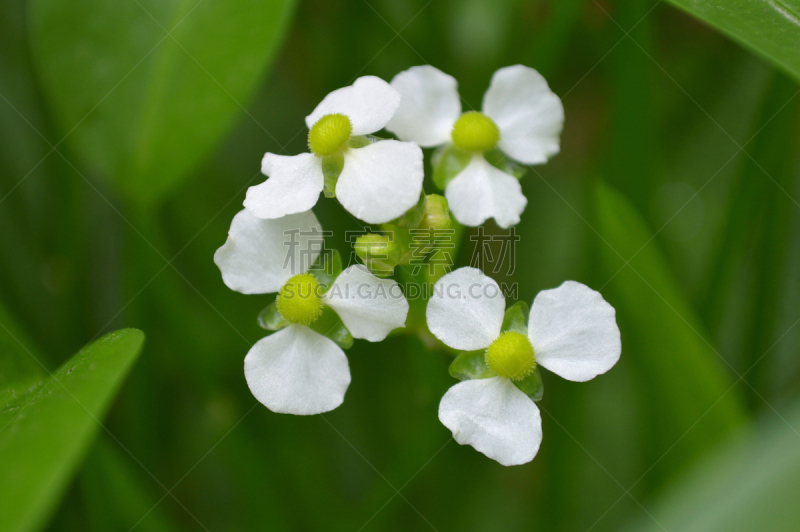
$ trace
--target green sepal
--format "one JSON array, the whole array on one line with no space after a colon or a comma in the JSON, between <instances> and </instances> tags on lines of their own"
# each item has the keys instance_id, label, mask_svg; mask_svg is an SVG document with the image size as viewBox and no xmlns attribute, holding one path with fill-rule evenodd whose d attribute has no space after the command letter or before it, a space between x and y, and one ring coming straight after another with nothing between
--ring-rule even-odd
<instances>
[{"instance_id":1,"label":"green sepal","mask_svg":"<svg viewBox=\"0 0 800 532\"><path fill-rule=\"evenodd\" d=\"M484 158L491 164L505 173L513 176L519 179L523 177L527 171L526 167L514 161L498 149L493 149L483 153Z\"/></svg>"},{"instance_id":2,"label":"green sepal","mask_svg":"<svg viewBox=\"0 0 800 532\"><path fill-rule=\"evenodd\" d=\"M322 157L321 163L324 179L324 185L323 192L326 198L335 198L335 187L344 165L344 156L341 151L336 153Z\"/></svg>"},{"instance_id":3,"label":"green sepal","mask_svg":"<svg viewBox=\"0 0 800 532\"><path fill-rule=\"evenodd\" d=\"M352 347L354 339L337 314L331 308L325 307L319 319L309 326L311 329L334 341L340 348L345 349Z\"/></svg>"},{"instance_id":4,"label":"green sepal","mask_svg":"<svg viewBox=\"0 0 800 532\"><path fill-rule=\"evenodd\" d=\"M490 368L486 362L485 357L485 350L478 350L476 351L465 351L456 356L449 368L449 372L451 376L462 381L495 377L496 375Z\"/></svg>"},{"instance_id":5,"label":"green sepal","mask_svg":"<svg viewBox=\"0 0 800 532\"><path fill-rule=\"evenodd\" d=\"M401 216L394 221L390 222L399 227L409 228L411 229L419 227L425 216L426 206L426 196L424 190L420 193L420 198L417 204Z\"/></svg>"},{"instance_id":6,"label":"green sepal","mask_svg":"<svg viewBox=\"0 0 800 532\"><path fill-rule=\"evenodd\" d=\"M540 401L543 395L543 384L538 366L529 376L519 381L513 381L514 385L528 396L534 401Z\"/></svg>"},{"instance_id":7,"label":"green sepal","mask_svg":"<svg viewBox=\"0 0 800 532\"><path fill-rule=\"evenodd\" d=\"M348 147L355 149L362 148L369 145L384 139L377 137L373 135L360 135L356 136L351 136L347 143Z\"/></svg>"},{"instance_id":8,"label":"green sepal","mask_svg":"<svg viewBox=\"0 0 800 532\"><path fill-rule=\"evenodd\" d=\"M257 319L258 325L264 329L272 331L277 331L282 329L291 324L284 319L278 310L277 305L277 301L274 301L262 310L259 314Z\"/></svg>"},{"instance_id":9,"label":"green sepal","mask_svg":"<svg viewBox=\"0 0 800 532\"><path fill-rule=\"evenodd\" d=\"M529 315L529 306L524 301L520 301L509 307L505 312L503 323L501 328L501 332L514 331L527 336L527 322Z\"/></svg>"},{"instance_id":10,"label":"green sepal","mask_svg":"<svg viewBox=\"0 0 800 532\"><path fill-rule=\"evenodd\" d=\"M324 288L323 293L327 292L335 280L342 272L342 262L340 254L337 249L323 251L311 267L308 272L312 274L316 279Z\"/></svg>"},{"instance_id":11,"label":"green sepal","mask_svg":"<svg viewBox=\"0 0 800 532\"><path fill-rule=\"evenodd\" d=\"M435 151L432 157L433 175L433 180L435 184L440 190L444 190L449 182L469 164L472 154L458 148L453 143L439 148Z\"/></svg>"}]
</instances>

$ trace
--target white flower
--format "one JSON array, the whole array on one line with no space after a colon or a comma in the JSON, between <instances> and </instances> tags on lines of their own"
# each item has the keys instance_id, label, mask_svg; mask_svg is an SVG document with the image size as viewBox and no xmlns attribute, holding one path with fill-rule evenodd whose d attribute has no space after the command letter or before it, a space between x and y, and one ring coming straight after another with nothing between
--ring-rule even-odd
<instances>
[{"instance_id":1,"label":"white flower","mask_svg":"<svg viewBox=\"0 0 800 532\"><path fill-rule=\"evenodd\" d=\"M348 362L343 350L332 340L308 327L319 318L325 305L336 312L353 337L376 342L384 339L393 329L404 326L409 306L396 281L376 278L361 265L347 267L334 281L324 294L314 276L306 272L316 259L322 234L319 223L311 211L272 220L258 218L245 208L234 217L226 243L216 251L214 258L228 287L244 294L278 293L277 308L289 325L257 342L246 356L244 366L247 383L256 398L273 412L309 415L330 411L341 404L351 379Z\"/></svg>"},{"instance_id":2,"label":"white flower","mask_svg":"<svg viewBox=\"0 0 800 532\"><path fill-rule=\"evenodd\" d=\"M269 177L264 183L249 188L243 205L259 218L272 219L307 211L315 205L325 185L325 169L337 177L335 193L343 207L356 217L368 223L385 223L402 215L418 202L422 188L423 176L423 157L420 148L414 143L386 140L371 143L361 137L360 148L352 147L353 138L373 133L383 128L389 121L400 103L400 95L387 83L374 75L357 78L355 84L330 92L305 120L309 131L309 147L312 152L293 156L284 156L266 153L262 161L262 172Z\"/></svg>"},{"instance_id":3,"label":"white flower","mask_svg":"<svg viewBox=\"0 0 800 532\"><path fill-rule=\"evenodd\" d=\"M586 381L609 370L619 359L621 350L620 335L615 319L615 311L597 292L577 282L567 281L557 288L540 292L535 298L530 312L527 335L513 330L500 333L504 318L505 301L497 283L475 268L461 268L439 279L427 307L427 323L432 333L448 346L461 350L485 350L485 361L491 377L464 381L451 387L442 398L439 408L439 418L460 444L467 444L503 465L516 465L528 462L536 455L542 438L540 413L534 402L514 384L532 373L539 365L570 381Z\"/></svg>"},{"instance_id":4,"label":"white flower","mask_svg":"<svg viewBox=\"0 0 800 532\"><path fill-rule=\"evenodd\" d=\"M545 79L534 69L520 65L506 67L496 71L484 96L482 112L471 111L463 113L455 79L430 65L413 67L395 76L391 84L402 96L400 106L386 128L402 140L415 142L424 148L452 143L472 155L467 165L446 186L445 194L455 218L464 225L477 226L492 217L503 228L517 223L527 203L517 179L489 164L483 156L485 152L496 148L512 159L526 165L542 164L559 152L559 140L564 118L563 106L558 96L551 92Z\"/></svg>"}]
</instances>

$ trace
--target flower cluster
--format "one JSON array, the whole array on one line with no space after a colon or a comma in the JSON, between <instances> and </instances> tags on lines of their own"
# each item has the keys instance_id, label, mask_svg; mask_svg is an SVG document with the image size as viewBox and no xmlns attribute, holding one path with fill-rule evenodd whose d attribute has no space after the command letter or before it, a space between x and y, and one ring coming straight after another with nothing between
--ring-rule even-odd
<instances>
[{"instance_id":1,"label":"flower cluster","mask_svg":"<svg viewBox=\"0 0 800 532\"><path fill-rule=\"evenodd\" d=\"M438 156L442 176L436 183L443 188L455 218L464 225L476 226L493 217L501 228L517 224L527 203L518 180L506 163L508 157L522 164L532 165L544 163L559 152L559 140L564 118L564 112L560 99L551 92L545 80L536 70L520 65L499 69L494 75L483 100L482 112L471 110L463 113L455 79L431 66L414 67L397 75L390 84L402 95L400 107L386 128L403 140L413 141L424 147L441 146ZM490 160L498 161L494 166Z\"/></svg>"},{"instance_id":2,"label":"flower cluster","mask_svg":"<svg viewBox=\"0 0 800 532\"><path fill-rule=\"evenodd\" d=\"M583 382L607 371L617 363L621 351L620 336L615 320L615 311L597 292L577 282L567 281L557 288L540 292L536 297L527 316L525 303L518 303L505 311L505 300L495 281L473 268L461 268L440 278L427 307L427 322L432 333L449 347L464 351L451 364L451 374L464 381L453 386L443 397L439 407L439 418L460 444L468 444L504 465L517 465L533 460L542 438L540 413L534 401L541 398L542 388L538 365L568 380ZM462 298L454 299L446 294L456 286Z\"/></svg>"},{"instance_id":3,"label":"flower cluster","mask_svg":"<svg viewBox=\"0 0 800 532\"><path fill-rule=\"evenodd\" d=\"M519 182L526 165L542 164L558 153L564 114L562 103L537 71L518 65L497 70L485 94L481 111L463 111L455 79L431 66L417 66L400 73L389 83L372 76L359 77L352 85L333 91L306 117L309 153L288 156L266 153L261 170L269 179L248 189L243 209L233 219L227 240L213 256L227 287L244 294L278 294L257 319L262 327L273 332L253 345L244 360L245 379L254 396L273 412L309 415L330 411L342 404L351 379L345 350L358 338L376 343L397 332L434 336L457 353L449 373L461 381L443 395L438 416L459 443L469 445L505 466L532 461L542 440L541 419L536 403L543 394L540 366L572 381L586 381L610 369L619 359L621 348L614 310L598 292L572 280L537 295L530 310L522 301L508 307L497 283L475 268L435 264L431 258L441 244L434 235L420 256L432 266L422 273L407 268L420 251L410 246L415 231L459 230L460 225L479 226L491 218L503 229L518 223L527 203ZM321 195L338 200L351 215L378 228L359 237L353 246L362 263L343 268L338 252L325 253L322 228L312 210ZM402 287L391 276L426 285L427 305L414 306L426 315L407 321L410 306ZM424 194L423 148L436 148L431 157L434 183L445 195ZM383 129L395 134L397 140L373 135Z\"/></svg>"},{"instance_id":4,"label":"flower cluster","mask_svg":"<svg viewBox=\"0 0 800 532\"><path fill-rule=\"evenodd\" d=\"M259 219L246 209L234 216L227 241L213 256L227 287L245 294L278 293L271 318L262 321L266 328L279 331L255 343L245 358L245 375L248 385L256 398L274 412L308 415L330 411L341 404L351 379L347 359L341 347L350 347L354 337L374 342L383 340L393 329L404 326L409 306L395 281L377 278L360 265L350 266L332 279L323 277L330 273L330 268L318 269L321 279L309 272L310 262L318 260L318 252L313 252L310 257L302 257L302 251L314 248L309 239L320 237L321 226L311 211L275 219ZM332 335L339 321L321 320L326 309L333 310L348 332ZM285 239L287 232L297 232L297 243L287 251Z\"/></svg>"}]
</instances>

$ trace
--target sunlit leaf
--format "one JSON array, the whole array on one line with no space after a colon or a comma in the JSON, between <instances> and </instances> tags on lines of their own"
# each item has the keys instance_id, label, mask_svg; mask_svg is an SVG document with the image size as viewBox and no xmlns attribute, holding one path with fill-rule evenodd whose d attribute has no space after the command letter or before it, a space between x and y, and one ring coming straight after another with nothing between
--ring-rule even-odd
<instances>
[{"instance_id":1,"label":"sunlit leaf","mask_svg":"<svg viewBox=\"0 0 800 532\"><path fill-rule=\"evenodd\" d=\"M781 68L800 81L800 3L796 0L667 0L672 4L700 19L766 58L773 64Z\"/></svg>"},{"instance_id":2,"label":"sunlit leaf","mask_svg":"<svg viewBox=\"0 0 800 532\"><path fill-rule=\"evenodd\" d=\"M12 400L17 390L22 388L42 378L43 368L33 354L34 350L32 344L27 339L11 316L1 304L0 307L0 405Z\"/></svg>"},{"instance_id":3,"label":"sunlit leaf","mask_svg":"<svg viewBox=\"0 0 800 532\"><path fill-rule=\"evenodd\" d=\"M142 347L144 336L139 330L127 329L107 335L84 349L38 385L29 389L26 394L0 407L0 491L3 495L3 502L0 506L0 530L11 532L35 530L43 524L78 466L92 438L101 429L102 419L119 387Z\"/></svg>"}]
</instances>

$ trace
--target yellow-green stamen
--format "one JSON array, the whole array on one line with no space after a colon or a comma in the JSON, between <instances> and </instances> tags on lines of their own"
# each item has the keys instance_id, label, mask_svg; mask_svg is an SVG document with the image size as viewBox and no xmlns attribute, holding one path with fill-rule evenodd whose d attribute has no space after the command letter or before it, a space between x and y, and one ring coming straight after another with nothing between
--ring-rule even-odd
<instances>
[{"instance_id":1,"label":"yellow-green stamen","mask_svg":"<svg viewBox=\"0 0 800 532\"><path fill-rule=\"evenodd\" d=\"M490 368L499 376L515 380L521 380L531 374L536 367L536 364L533 347L526 336L516 331L505 331L486 349L485 359Z\"/></svg>"},{"instance_id":2,"label":"yellow-green stamen","mask_svg":"<svg viewBox=\"0 0 800 532\"><path fill-rule=\"evenodd\" d=\"M500 139L500 133L498 128L494 121L486 115L477 111L469 111L462 114L454 124L452 132L452 139L455 145L460 148L467 151L483 152L493 149L497 144Z\"/></svg>"},{"instance_id":3,"label":"yellow-green stamen","mask_svg":"<svg viewBox=\"0 0 800 532\"><path fill-rule=\"evenodd\" d=\"M290 323L304 325L309 325L315 322L322 314L323 306L320 296L320 285L313 275L307 273L293 276L287 281L281 289L276 300L278 310L283 318Z\"/></svg>"},{"instance_id":4,"label":"yellow-green stamen","mask_svg":"<svg viewBox=\"0 0 800 532\"><path fill-rule=\"evenodd\" d=\"M308 137L308 144L311 152L320 157L333 154L341 149L350 137L352 133L352 125L350 120L346 115L339 113L323 115L310 129Z\"/></svg>"}]
</instances>

